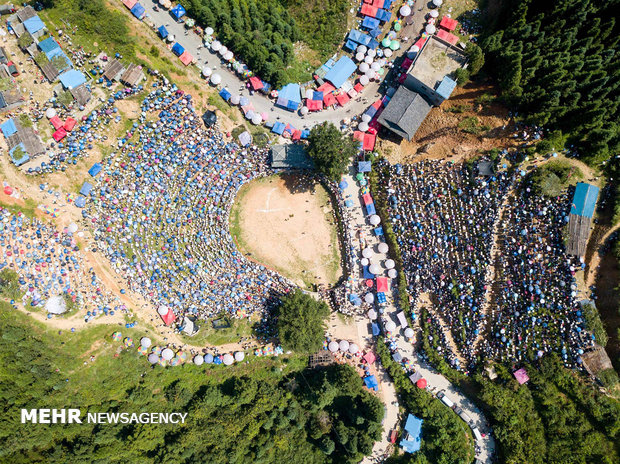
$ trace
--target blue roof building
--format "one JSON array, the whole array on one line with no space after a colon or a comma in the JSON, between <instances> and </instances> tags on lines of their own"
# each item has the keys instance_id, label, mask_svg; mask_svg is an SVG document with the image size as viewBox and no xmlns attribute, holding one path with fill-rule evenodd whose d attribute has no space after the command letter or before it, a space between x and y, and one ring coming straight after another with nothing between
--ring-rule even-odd
<instances>
[{"instance_id":1,"label":"blue roof building","mask_svg":"<svg viewBox=\"0 0 620 464\"><path fill-rule=\"evenodd\" d=\"M333 84L337 89L341 87L352 74L356 71L357 67L355 63L347 56L342 56L336 63L326 74L325 79Z\"/></svg>"},{"instance_id":2,"label":"blue roof building","mask_svg":"<svg viewBox=\"0 0 620 464\"><path fill-rule=\"evenodd\" d=\"M72 69L65 72L59 76L59 78L63 86L67 89L72 89L77 87L85 83L86 83L86 78L82 72Z\"/></svg>"},{"instance_id":3,"label":"blue roof building","mask_svg":"<svg viewBox=\"0 0 620 464\"><path fill-rule=\"evenodd\" d=\"M570 214L578 215L587 217L591 219L594 213L599 191L598 187L590 184L579 182L576 186L571 209Z\"/></svg>"},{"instance_id":4,"label":"blue roof building","mask_svg":"<svg viewBox=\"0 0 620 464\"><path fill-rule=\"evenodd\" d=\"M449 99L451 95L457 84L454 80L446 76L442 80L439 85L435 90L436 93L445 100L445 99Z\"/></svg>"},{"instance_id":5,"label":"blue roof building","mask_svg":"<svg viewBox=\"0 0 620 464\"><path fill-rule=\"evenodd\" d=\"M27 19L23 23L24 27L31 35L36 33L44 29L45 29L45 25L43 21L36 15Z\"/></svg>"},{"instance_id":6,"label":"blue roof building","mask_svg":"<svg viewBox=\"0 0 620 464\"><path fill-rule=\"evenodd\" d=\"M38 46L41 51L46 54L56 49L61 47L60 46L55 40L53 37L49 37L38 43Z\"/></svg>"},{"instance_id":7,"label":"blue roof building","mask_svg":"<svg viewBox=\"0 0 620 464\"><path fill-rule=\"evenodd\" d=\"M411 414L409 414L404 428L407 436L400 441L400 445L406 453L412 453L416 452L420 449L421 445L421 431L423 422L424 421Z\"/></svg>"},{"instance_id":8,"label":"blue roof building","mask_svg":"<svg viewBox=\"0 0 620 464\"><path fill-rule=\"evenodd\" d=\"M284 108L290 111L296 111L301 103L301 89L299 84L293 83L289 83L280 90L278 94L278 98L276 102L276 105Z\"/></svg>"}]
</instances>

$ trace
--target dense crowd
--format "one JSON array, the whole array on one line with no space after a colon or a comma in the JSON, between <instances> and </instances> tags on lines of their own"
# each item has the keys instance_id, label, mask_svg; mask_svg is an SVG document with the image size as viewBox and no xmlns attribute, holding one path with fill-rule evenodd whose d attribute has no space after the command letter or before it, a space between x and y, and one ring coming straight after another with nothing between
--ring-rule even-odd
<instances>
[{"instance_id":1,"label":"dense crowd","mask_svg":"<svg viewBox=\"0 0 620 464\"><path fill-rule=\"evenodd\" d=\"M130 288L155 304L169 306L178 314L192 314L205 319L224 312L234 317L246 317L274 304L278 296L288 291L292 284L273 271L249 261L237 250L229 231L229 209L241 185L255 178L271 173L267 166L268 152L254 147L242 148L227 142L217 130L206 128L192 106L191 96L163 82L143 100L141 115L132 135L119 150L104 161L104 180L94 188L83 216L94 226L94 237L116 271L127 279Z\"/></svg>"}]
</instances>

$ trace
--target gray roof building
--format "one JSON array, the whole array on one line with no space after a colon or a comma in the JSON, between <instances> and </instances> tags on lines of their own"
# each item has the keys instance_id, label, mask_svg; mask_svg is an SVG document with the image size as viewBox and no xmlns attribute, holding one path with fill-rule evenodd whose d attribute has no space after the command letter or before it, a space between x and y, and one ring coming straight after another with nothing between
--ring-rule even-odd
<instances>
[{"instance_id":1,"label":"gray roof building","mask_svg":"<svg viewBox=\"0 0 620 464\"><path fill-rule=\"evenodd\" d=\"M408 89L401 85L393 96L385 109L378 118L378 122L385 127L409 141L413 138L418 129L430 111L432 106L419 94Z\"/></svg>"},{"instance_id":2,"label":"gray roof building","mask_svg":"<svg viewBox=\"0 0 620 464\"><path fill-rule=\"evenodd\" d=\"M276 145L271 148L271 167L275 169L314 169L315 167L313 160L309 156L303 146L296 144L287 144L283 145Z\"/></svg>"}]
</instances>

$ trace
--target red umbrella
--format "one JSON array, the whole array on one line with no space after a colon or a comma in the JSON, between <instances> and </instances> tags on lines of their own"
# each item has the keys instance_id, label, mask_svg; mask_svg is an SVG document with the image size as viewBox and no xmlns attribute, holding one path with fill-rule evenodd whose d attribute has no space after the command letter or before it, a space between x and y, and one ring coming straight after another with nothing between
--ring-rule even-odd
<instances>
[{"instance_id":1,"label":"red umbrella","mask_svg":"<svg viewBox=\"0 0 620 464\"><path fill-rule=\"evenodd\" d=\"M426 379L422 378L416 382L416 386L421 389L422 389L426 388L427 384L427 383Z\"/></svg>"},{"instance_id":2,"label":"red umbrella","mask_svg":"<svg viewBox=\"0 0 620 464\"><path fill-rule=\"evenodd\" d=\"M368 279L367 281L366 279L366 286L370 288L373 287L373 281L372 279Z\"/></svg>"},{"instance_id":3,"label":"red umbrella","mask_svg":"<svg viewBox=\"0 0 620 464\"><path fill-rule=\"evenodd\" d=\"M8 186L5 186L4 189L4 194L8 195L12 195L13 191L12 187Z\"/></svg>"}]
</instances>

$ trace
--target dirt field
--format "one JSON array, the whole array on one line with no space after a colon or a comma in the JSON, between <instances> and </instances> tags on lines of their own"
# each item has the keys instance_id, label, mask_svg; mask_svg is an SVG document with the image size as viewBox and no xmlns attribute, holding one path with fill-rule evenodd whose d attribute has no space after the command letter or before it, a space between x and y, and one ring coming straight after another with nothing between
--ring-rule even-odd
<instances>
[{"instance_id":1,"label":"dirt field","mask_svg":"<svg viewBox=\"0 0 620 464\"><path fill-rule=\"evenodd\" d=\"M295 175L265 177L242 187L231 213L231 232L242 252L250 258L276 270L302 286L309 287L313 284L333 285L341 277L340 254L336 229L331 206L327 192L320 185Z\"/></svg>"}]
</instances>

